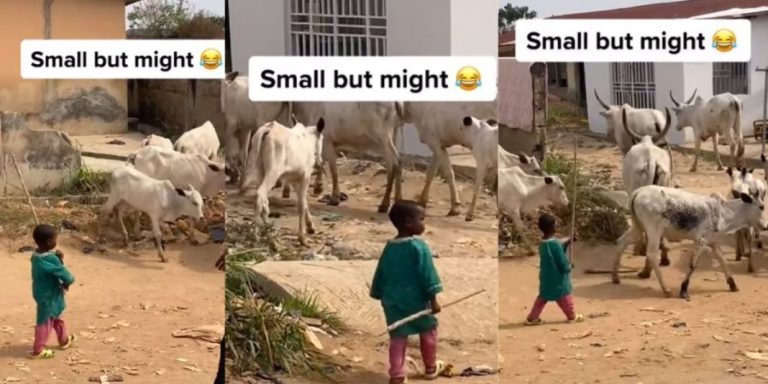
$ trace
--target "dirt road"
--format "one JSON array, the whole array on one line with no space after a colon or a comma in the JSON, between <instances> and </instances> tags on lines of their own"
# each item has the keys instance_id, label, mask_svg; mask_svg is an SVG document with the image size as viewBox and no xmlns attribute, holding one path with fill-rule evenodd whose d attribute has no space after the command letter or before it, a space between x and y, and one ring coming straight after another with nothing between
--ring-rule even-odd
<instances>
[{"instance_id":1,"label":"dirt road","mask_svg":"<svg viewBox=\"0 0 768 384\"><path fill-rule=\"evenodd\" d=\"M763 273L746 274L746 259L736 264L732 246L724 247L725 256L739 286L740 292L729 292L720 267L707 255L702 258L690 284L691 301L663 297L656 278L640 280L633 274L624 274L621 286L612 284L609 275L584 275L585 268L608 269L615 246L586 246L580 243L575 250L574 294L577 311L589 317L583 324L565 324L563 315L553 302L547 307L542 317L546 324L534 327L521 326L538 290L538 261L536 257L500 262L500 351L504 358L502 382L539 383L677 383L690 382L713 383L754 383L768 381L768 367L764 355L744 352L762 352L768 340L765 325L768 314L768 304L764 294L766 261L759 261ZM715 164L700 160L698 173L687 173L694 157L673 153L679 186L695 193L708 194L715 191L725 194L728 190L728 179L724 171L717 171ZM610 166L613 183L620 185L620 157L615 148L587 139L579 154L580 166L595 169ZM671 244L671 266L662 268L666 283L677 292L693 245L686 241ZM645 260L641 257L633 257L628 247L622 265L640 268Z\"/></svg>"},{"instance_id":2,"label":"dirt road","mask_svg":"<svg viewBox=\"0 0 768 384\"><path fill-rule=\"evenodd\" d=\"M108 255L81 253L81 243L65 234L60 237L60 248L65 254L65 262L77 280L67 294L67 308L63 316L70 331L79 337L74 348L58 352L52 360L30 360L25 357L31 347L34 334L35 306L31 293L29 253L17 253L20 246L30 244L25 240L0 242L0 258L4 261L0 273L0 302L5 308L0 314L0 381L24 383L85 383L88 378L105 372L122 375L127 383L211 383L217 371L219 345L187 338L174 338L170 334L179 329L218 324L223 322L223 273L215 269L213 264L221 252L221 245L192 246L175 244L168 245L166 254L171 262L160 264L154 249L140 250L137 255L111 250ZM53 336L48 347L56 347Z\"/></svg>"},{"instance_id":3,"label":"dirt road","mask_svg":"<svg viewBox=\"0 0 768 384\"><path fill-rule=\"evenodd\" d=\"M381 166L375 163L349 160L339 165L342 191L350 197L337 208L318 202L318 197L310 197L310 209L314 217L318 233L308 237L310 249L300 249L299 254L323 254L328 253L333 244L340 243L355 256L349 258L378 258L386 241L396 235L387 216L376 212L383 191L386 178ZM446 217L450 206L447 185L437 180L433 185L427 214L425 239L440 258L467 258L467 268L474 268L470 259L494 257L497 253L497 239L495 199L484 193L478 200L474 222L466 222L463 216ZM339 355L340 363L348 368L333 378L345 383L387 383L388 351L385 337L375 337L354 330L342 336L330 339L322 336L325 351L346 350L353 360ZM496 334L473 340L454 340L442 338L439 345L439 358L455 365L455 370L460 371L472 365L485 364L495 368L498 357L495 346ZM272 190L271 209L283 215L276 221L279 226L288 229L290 234L281 240L298 245L295 237L297 222L294 195L287 201L280 199L280 190ZM244 220L252 217L252 202L228 194L227 220ZM403 184L404 198L416 200L424 182L423 172L405 171ZM498 376L440 379L434 382L497 383ZM464 212L471 197L471 183L462 180L458 185ZM412 343L409 351L422 370L417 343ZM495 280L496 272L490 270L477 274ZM453 297L468 294L472 292L451 292ZM285 382L308 383L305 378ZM326 193L330 191L330 179L326 178ZM470 329L473 324L464 324ZM409 371L414 376L412 367Z\"/></svg>"}]
</instances>

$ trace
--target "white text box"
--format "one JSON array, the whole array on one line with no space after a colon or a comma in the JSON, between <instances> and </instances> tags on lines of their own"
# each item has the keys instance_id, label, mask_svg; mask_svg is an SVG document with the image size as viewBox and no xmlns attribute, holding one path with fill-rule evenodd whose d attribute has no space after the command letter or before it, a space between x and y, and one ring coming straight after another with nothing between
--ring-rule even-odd
<instances>
[{"instance_id":1,"label":"white text box","mask_svg":"<svg viewBox=\"0 0 768 384\"><path fill-rule=\"evenodd\" d=\"M126 40L122 39L108 40L22 40L21 45L21 76L25 79L222 79L225 74L224 66L225 40ZM211 48L219 54L209 54L203 59L203 52Z\"/></svg>"},{"instance_id":2,"label":"white text box","mask_svg":"<svg viewBox=\"0 0 768 384\"><path fill-rule=\"evenodd\" d=\"M739 19L614 19L610 20L572 19L547 19L543 20L521 20L517 22L515 47L517 59L522 62L543 61L548 62L745 62L751 59L751 24L749 20ZM721 51L713 45L716 33L723 29L730 30L735 38L735 46L728 48L731 39L719 39ZM719 37L728 37L727 32Z\"/></svg>"},{"instance_id":3,"label":"white text box","mask_svg":"<svg viewBox=\"0 0 768 384\"><path fill-rule=\"evenodd\" d=\"M497 58L490 56L454 56L436 57L432 56L356 57L288 57L254 56L249 59L249 96L252 101L494 101L497 93ZM463 89L457 82L459 70L468 66L474 67L480 75L479 85L470 90ZM472 88L471 79L464 83L465 87Z\"/></svg>"}]
</instances>

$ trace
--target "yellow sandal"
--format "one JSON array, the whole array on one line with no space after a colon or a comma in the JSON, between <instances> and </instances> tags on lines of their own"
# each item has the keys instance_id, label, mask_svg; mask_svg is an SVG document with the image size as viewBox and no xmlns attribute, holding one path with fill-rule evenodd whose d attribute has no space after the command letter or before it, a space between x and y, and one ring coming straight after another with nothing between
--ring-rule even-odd
<instances>
[{"instance_id":1,"label":"yellow sandal","mask_svg":"<svg viewBox=\"0 0 768 384\"><path fill-rule=\"evenodd\" d=\"M427 373L425 368L425 373L424 375L426 380L432 380L437 379L440 374L442 373L445 368L445 364L443 361L438 360L436 363L435 367L435 371L431 373Z\"/></svg>"},{"instance_id":2,"label":"yellow sandal","mask_svg":"<svg viewBox=\"0 0 768 384\"><path fill-rule=\"evenodd\" d=\"M38 354L34 354L34 352L29 353L29 358L32 359L46 359L53 358L55 354L56 353L52 350L48 349L45 349Z\"/></svg>"},{"instance_id":3,"label":"yellow sandal","mask_svg":"<svg viewBox=\"0 0 768 384\"><path fill-rule=\"evenodd\" d=\"M64 345L60 345L60 349L63 350L70 348L76 339L76 337L73 333L71 336L70 334L67 341Z\"/></svg>"}]
</instances>

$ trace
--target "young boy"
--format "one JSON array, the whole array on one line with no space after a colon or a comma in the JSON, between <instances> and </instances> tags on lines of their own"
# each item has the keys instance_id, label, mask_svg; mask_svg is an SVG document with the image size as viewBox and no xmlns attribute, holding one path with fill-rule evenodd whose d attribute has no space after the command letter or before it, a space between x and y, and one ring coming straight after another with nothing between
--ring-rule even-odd
<instances>
[{"instance_id":1,"label":"young boy","mask_svg":"<svg viewBox=\"0 0 768 384\"><path fill-rule=\"evenodd\" d=\"M397 238L387 242L374 275L370 295L374 299L380 300L384 310L387 324L391 324L426 308L431 308L433 314L439 313L441 309L436 297L442 290L441 281L433 264L431 251L425 241L417 237L424 232L424 208L413 202L401 201L394 204L389 213L389 218L398 232ZM425 365L425 375L428 380L436 379L444 367L444 363L437 360L437 320L435 316L429 315L415 320L391 331L389 352L390 368L389 372L390 384L407 383L407 376L404 367L408 336L418 334L420 338L420 346L422 358Z\"/></svg>"},{"instance_id":2,"label":"young boy","mask_svg":"<svg viewBox=\"0 0 768 384\"><path fill-rule=\"evenodd\" d=\"M556 217L545 213L540 216L538 225L543 234L543 239L539 246L540 260L540 269L539 278L540 282L539 293L524 325L536 325L542 323L540 316L547 302L555 300L570 322L580 322L584 320L583 316L574 312L574 306L571 292L572 288L570 278L571 265L565 254L567 248L575 239L569 239L562 243L554 237L556 230Z\"/></svg>"},{"instance_id":3,"label":"young boy","mask_svg":"<svg viewBox=\"0 0 768 384\"><path fill-rule=\"evenodd\" d=\"M66 306L63 293L74 283L74 278L62 262L64 254L60 251L54 251L57 245L57 232L54 226L46 224L40 224L33 231L33 238L38 247L31 257L33 296L37 304L37 315L34 345L30 357L38 359L50 358L54 356L54 352L46 347L47 342L52 329L55 331L61 349L68 349L73 343L76 336L67 334L64 322L60 317Z\"/></svg>"}]
</instances>

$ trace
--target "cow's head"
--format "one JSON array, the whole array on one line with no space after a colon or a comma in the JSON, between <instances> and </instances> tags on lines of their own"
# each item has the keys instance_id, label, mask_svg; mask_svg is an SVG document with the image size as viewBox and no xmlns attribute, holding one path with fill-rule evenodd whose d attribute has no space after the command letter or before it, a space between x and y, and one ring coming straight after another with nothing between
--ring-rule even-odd
<instances>
[{"instance_id":1,"label":"cow's head","mask_svg":"<svg viewBox=\"0 0 768 384\"><path fill-rule=\"evenodd\" d=\"M651 141L656 145L658 145L665 139L668 132L671 126L671 114L669 108L665 108L666 112L666 122L663 130L657 122L654 130L658 133L651 137ZM635 132L629 125L627 119L627 109L622 107L622 124L623 128L628 135L632 138L633 144L637 144L638 142L642 141L643 137Z\"/></svg>"},{"instance_id":2,"label":"cow's head","mask_svg":"<svg viewBox=\"0 0 768 384\"><path fill-rule=\"evenodd\" d=\"M551 202L556 205L560 205L567 206L569 203L564 183L562 181L558 176L553 176L549 175L543 177L544 184L545 184L542 192L546 195L547 201Z\"/></svg>"},{"instance_id":3,"label":"cow's head","mask_svg":"<svg viewBox=\"0 0 768 384\"><path fill-rule=\"evenodd\" d=\"M765 229L768 227L768 222L763 218L764 204L760 199L755 198L748 193L741 192L738 198L725 203L728 204L733 204L734 210L734 220L745 220L748 225Z\"/></svg>"},{"instance_id":4,"label":"cow's head","mask_svg":"<svg viewBox=\"0 0 768 384\"><path fill-rule=\"evenodd\" d=\"M179 210L178 212L179 216L186 216L198 220L203 217L203 202L201 194L190 185L188 185L183 189L179 188L175 188L175 191L180 198L177 205Z\"/></svg>"},{"instance_id":5,"label":"cow's head","mask_svg":"<svg viewBox=\"0 0 768 384\"><path fill-rule=\"evenodd\" d=\"M544 176L545 175L539 164L538 160L534 157L521 152L515 156L517 156L521 164L520 166L523 171L527 173L532 174Z\"/></svg>"},{"instance_id":6,"label":"cow's head","mask_svg":"<svg viewBox=\"0 0 768 384\"><path fill-rule=\"evenodd\" d=\"M681 103L675 99L672 90L669 91L669 95L672 101L676 105L671 109L675 112L677 119L676 130L681 131L686 127L692 125L694 112L695 108L704 101L700 97L696 98L697 89L696 88L690 98L683 103Z\"/></svg>"},{"instance_id":7,"label":"cow's head","mask_svg":"<svg viewBox=\"0 0 768 384\"><path fill-rule=\"evenodd\" d=\"M731 167L727 167L726 173L729 177L731 182L730 186L732 198L740 198L741 193L745 193L749 194L749 187L744 178L748 172L746 168L739 170L737 169L735 170Z\"/></svg>"},{"instance_id":8,"label":"cow's head","mask_svg":"<svg viewBox=\"0 0 768 384\"><path fill-rule=\"evenodd\" d=\"M322 150L323 144L323 135L322 133L325 127L325 122L323 117L320 117L317 122L315 126L310 126L306 127L307 132L312 135L315 139L314 146L315 166L319 167L323 166Z\"/></svg>"},{"instance_id":9,"label":"cow's head","mask_svg":"<svg viewBox=\"0 0 768 384\"><path fill-rule=\"evenodd\" d=\"M498 122L494 119L489 119L483 120L476 118L472 116L465 116L462 120L463 145L471 149L474 143L474 132L481 130L489 130L493 127L498 127Z\"/></svg>"},{"instance_id":10,"label":"cow's head","mask_svg":"<svg viewBox=\"0 0 768 384\"><path fill-rule=\"evenodd\" d=\"M225 164L210 161L206 158L208 172L205 185L204 191L199 191L207 195L216 193L224 189L224 188L228 175Z\"/></svg>"},{"instance_id":11,"label":"cow's head","mask_svg":"<svg viewBox=\"0 0 768 384\"><path fill-rule=\"evenodd\" d=\"M617 139L616 134L616 130L621 114L622 106L614 105L610 105L604 102L600 97L596 90L597 89L593 89L596 99L603 109L598 113L606 119L607 127L607 135L608 137L617 141L617 144L620 144Z\"/></svg>"}]
</instances>

